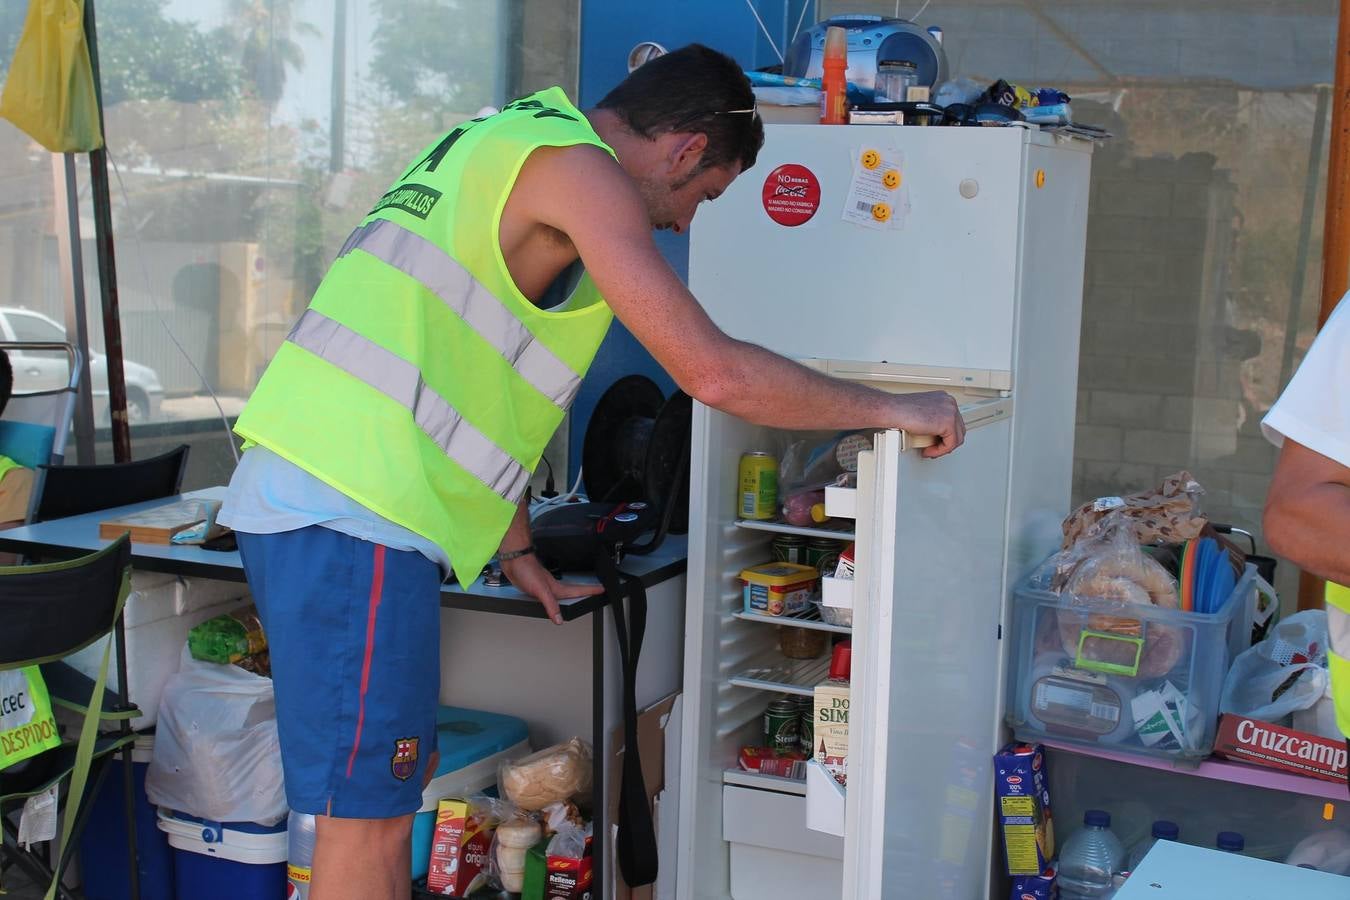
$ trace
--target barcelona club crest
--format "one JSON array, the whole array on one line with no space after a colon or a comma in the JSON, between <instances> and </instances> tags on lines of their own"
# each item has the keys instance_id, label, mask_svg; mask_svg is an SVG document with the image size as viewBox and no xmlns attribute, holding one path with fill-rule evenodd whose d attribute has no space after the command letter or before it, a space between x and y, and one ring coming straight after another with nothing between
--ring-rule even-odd
<instances>
[{"instance_id":1,"label":"barcelona club crest","mask_svg":"<svg viewBox=\"0 0 1350 900\"><path fill-rule=\"evenodd\" d=\"M417 766L419 737L395 739L395 750L391 759L391 769L393 776L402 781L408 780L415 773Z\"/></svg>"}]
</instances>

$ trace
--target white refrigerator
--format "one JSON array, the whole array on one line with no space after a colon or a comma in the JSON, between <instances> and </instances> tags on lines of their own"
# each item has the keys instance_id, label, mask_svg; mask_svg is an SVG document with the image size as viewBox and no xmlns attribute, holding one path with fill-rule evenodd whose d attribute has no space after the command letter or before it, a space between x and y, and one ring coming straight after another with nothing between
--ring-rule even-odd
<instances>
[{"instance_id":1,"label":"white refrigerator","mask_svg":"<svg viewBox=\"0 0 1350 900\"><path fill-rule=\"evenodd\" d=\"M957 394L969 431L964 447L942 460L924 460L903 431L881 432L860 458L856 494L831 496L851 503L853 515L822 534L857 538L852 629L805 622L810 629L852 632L852 680L847 790L810 764L805 783L738 771L738 750L761 743L766 704L781 694L807 694L824 676L827 659L795 663L781 655L775 621L743 612L739 571L769 559L774 531L816 532L739 519L737 464L744 450L782 447L790 436L696 405L693 432L677 897L742 899L989 898L1003 860L994 829L992 757L1004 739L1004 665L1011 585L1059 544L1058 526L1069 507L1091 145L1029 128L956 128L771 125L757 165L699 213L691 235L690 287L717 323L733 336L762 345L834 375L894 391L945 389Z\"/></svg>"}]
</instances>

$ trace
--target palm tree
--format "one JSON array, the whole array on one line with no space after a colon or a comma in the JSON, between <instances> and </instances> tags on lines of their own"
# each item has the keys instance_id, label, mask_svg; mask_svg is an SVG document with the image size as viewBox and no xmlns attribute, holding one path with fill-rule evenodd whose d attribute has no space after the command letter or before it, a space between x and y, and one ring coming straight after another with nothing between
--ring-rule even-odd
<instances>
[{"instance_id":1,"label":"palm tree","mask_svg":"<svg viewBox=\"0 0 1350 900\"><path fill-rule=\"evenodd\" d=\"M304 54L296 38L301 36L316 37L321 33L314 25L297 18L296 8L302 0L228 0L230 23L229 27L237 42L245 78L252 84L255 95L272 110L283 95L288 69L300 70L304 63Z\"/></svg>"}]
</instances>

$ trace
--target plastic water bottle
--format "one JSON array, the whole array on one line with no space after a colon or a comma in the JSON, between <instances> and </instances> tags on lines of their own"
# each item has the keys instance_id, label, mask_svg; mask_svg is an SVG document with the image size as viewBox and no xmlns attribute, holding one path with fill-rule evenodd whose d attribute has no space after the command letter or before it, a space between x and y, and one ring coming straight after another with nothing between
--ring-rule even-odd
<instances>
[{"instance_id":1,"label":"plastic water bottle","mask_svg":"<svg viewBox=\"0 0 1350 900\"><path fill-rule=\"evenodd\" d=\"M1084 816L1084 828L1070 837L1060 853L1057 878L1060 900L1094 900L1098 898L1108 898L1114 893L1113 874L1122 870L1126 855L1124 847L1118 838L1110 829L1110 814L1101 810L1087 810Z\"/></svg>"},{"instance_id":2,"label":"plastic water bottle","mask_svg":"<svg viewBox=\"0 0 1350 900\"><path fill-rule=\"evenodd\" d=\"M307 900L309 894L315 845L315 816L291 811L288 817L287 828L288 862L287 870L288 880L286 900Z\"/></svg>"},{"instance_id":3,"label":"plastic water bottle","mask_svg":"<svg viewBox=\"0 0 1350 900\"><path fill-rule=\"evenodd\" d=\"M1216 841L1216 849L1224 852L1228 852L1240 854L1244 851L1245 845L1245 837L1240 833L1229 831L1222 831L1217 834Z\"/></svg>"},{"instance_id":4,"label":"plastic water bottle","mask_svg":"<svg viewBox=\"0 0 1350 900\"><path fill-rule=\"evenodd\" d=\"M1158 840L1176 841L1179 837L1179 828L1176 823L1165 820L1159 820L1152 823L1151 836L1139 842L1129 853L1127 869L1132 873Z\"/></svg>"}]
</instances>

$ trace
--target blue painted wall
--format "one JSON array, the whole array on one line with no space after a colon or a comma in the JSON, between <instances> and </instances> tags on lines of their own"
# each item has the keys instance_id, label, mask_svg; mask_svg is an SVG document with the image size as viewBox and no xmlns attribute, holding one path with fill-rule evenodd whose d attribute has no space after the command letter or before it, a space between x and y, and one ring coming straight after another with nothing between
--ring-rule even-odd
<instances>
[{"instance_id":1,"label":"blue painted wall","mask_svg":"<svg viewBox=\"0 0 1350 900\"><path fill-rule=\"evenodd\" d=\"M580 105L589 109L626 76L629 50L642 41L654 41L671 50L690 43L702 43L729 54L749 70L776 64L780 61L743 0L582 0L580 40ZM586 425L601 394L618 379L627 374L643 374L655 380L668 395L675 385L625 327L616 321L584 382L573 407L569 445L569 482L576 477ZM755 6L779 49L783 51L805 3L809 7L802 28L816 21L815 0L754 0ZM656 233L658 247L681 279L688 280L688 238L668 232Z\"/></svg>"}]
</instances>

